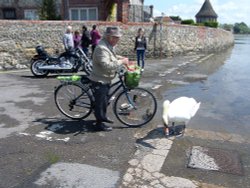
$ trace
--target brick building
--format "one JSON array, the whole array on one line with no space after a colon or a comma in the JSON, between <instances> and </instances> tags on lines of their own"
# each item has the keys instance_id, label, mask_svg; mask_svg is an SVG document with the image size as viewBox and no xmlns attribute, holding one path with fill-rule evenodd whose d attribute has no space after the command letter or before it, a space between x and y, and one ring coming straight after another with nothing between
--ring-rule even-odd
<instances>
[{"instance_id":1,"label":"brick building","mask_svg":"<svg viewBox=\"0 0 250 188\"><path fill-rule=\"evenodd\" d=\"M22 19L35 20L39 19L39 8L41 7L42 1L43 0L1 0L0 3L0 19ZM57 14L60 15L61 0L55 0Z\"/></svg>"},{"instance_id":2,"label":"brick building","mask_svg":"<svg viewBox=\"0 0 250 188\"><path fill-rule=\"evenodd\" d=\"M56 7L56 11L57 15L60 15L61 19L66 20L87 20L112 21L120 21L124 23L131 21L144 21L144 15L150 15L150 13L152 17L152 8L145 14L144 7L144 0L55 0ZM42 0L5 0L0 2L0 19L18 19L39 20L39 10L42 4ZM130 19L132 14L134 14L137 13L136 18ZM134 9L135 5L137 7L135 11Z\"/></svg>"}]
</instances>

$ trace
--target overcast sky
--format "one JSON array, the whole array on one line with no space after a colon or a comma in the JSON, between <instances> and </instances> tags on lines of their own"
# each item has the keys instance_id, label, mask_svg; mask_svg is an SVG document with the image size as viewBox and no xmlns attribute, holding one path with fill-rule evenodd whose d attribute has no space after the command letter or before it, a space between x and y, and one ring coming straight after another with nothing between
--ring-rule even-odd
<instances>
[{"instance_id":1,"label":"overcast sky","mask_svg":"<svg viewBox=\"0 0 250 188\"><path fill-rule=\"evenodd\" d=\"M154 5L154 16L160 16L162 12L167 16L179 16L183 19L194 19L195 21L195 15L197 14L205 0L144 0L144 5ZM237 22L245 22L249 27L250 25L250 0L210 0L211 3L214 9L218 16L218 22L222 24L225 23L233 24Z\"/></svg>"}]
</instances>

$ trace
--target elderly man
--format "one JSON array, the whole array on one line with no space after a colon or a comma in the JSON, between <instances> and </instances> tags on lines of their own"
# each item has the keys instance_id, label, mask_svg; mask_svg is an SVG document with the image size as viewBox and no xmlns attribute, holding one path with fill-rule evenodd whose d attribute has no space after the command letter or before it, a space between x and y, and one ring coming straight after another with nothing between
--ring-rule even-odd
<instances>
[{"instance_id":1,"label":"elderly man","mask_svg":"<svg viewBox=\"0 0 250 188\"><path fill-rule=\"evenodd\" d=\"M106 115L107 111L108 101L108 96L111 82L115 77L117 68L123 64L128 64L128 58L126 58L116 55L114 48L120 39L121 35L120 29L117 27L107 27L103 38L96 47L93 56L93 70L89 78L93 81L94 87L95 107L94 111L95 111L96 122L95 127L97 130L106 131L111 131L112 128L104 124L104 122L109 123L114 123Z\"/></svg>"},{"instance_id":2,"label":"elderly man","mask_svg":"<svg viewBox=\"0 0 250 188\"><path fill-rule=\"evenodd\" d=\"M72 27L70 26L69 25L66 29L66 31L63 37L63 43L66 51L69 51L73 49L74 48L74 44L72 31Z\"/></svg>"}]
</instances>

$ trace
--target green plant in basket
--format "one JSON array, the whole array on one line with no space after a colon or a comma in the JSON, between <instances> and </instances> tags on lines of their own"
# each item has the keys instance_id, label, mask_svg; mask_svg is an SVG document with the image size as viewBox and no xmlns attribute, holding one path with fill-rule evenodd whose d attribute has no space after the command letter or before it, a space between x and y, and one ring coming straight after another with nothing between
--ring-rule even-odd
<instances>
[{"instance_id":1,"label":"green plant in basket","mask_svg":"<svg viewBox=\"0 0 250 188\"><path fill-rule=\"evenodd\" d=\"M141 76L141 68L139 66L135 66L134 69L129 69L125 74L125 85L129 88L134 88L138 86L139 84L139 83Z\"/></svg>"}]
</instances>

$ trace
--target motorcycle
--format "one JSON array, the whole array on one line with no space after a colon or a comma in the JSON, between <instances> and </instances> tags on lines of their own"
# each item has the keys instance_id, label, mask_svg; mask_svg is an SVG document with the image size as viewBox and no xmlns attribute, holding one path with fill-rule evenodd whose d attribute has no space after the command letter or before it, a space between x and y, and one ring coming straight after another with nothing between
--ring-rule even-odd
<instances>
[{"instance_id":1,"label":"motorcycle","mask_svg":"<svg viewBox=\"0 0 250 188\"><path fill-rule=\"evenodd\" d=\"M35 48L37 54L33 56L31 60L31 64L30 68L32 73L35 77L41 78L45 77L50 73L76 73L80 70L84 71L88 76L92 70L92 63L91 61L82 50L81 48L72 49L72 50L64 52L56 57L54 56L49 55L45 49L41 46L40 45Z\"/></svg>"}]
</instances>

